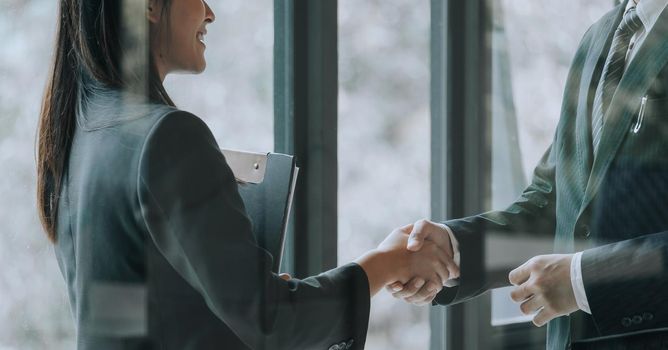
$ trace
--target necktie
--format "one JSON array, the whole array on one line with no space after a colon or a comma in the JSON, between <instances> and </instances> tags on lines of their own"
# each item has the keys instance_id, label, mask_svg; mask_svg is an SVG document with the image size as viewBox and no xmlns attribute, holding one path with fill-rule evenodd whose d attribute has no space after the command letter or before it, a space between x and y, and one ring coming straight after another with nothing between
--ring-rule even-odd
<instances>
[{"instance_id":1,"label":"necktie","mask_svg":"<svg viewBox=\"0 0 668 350\"><path fill-rule=\"evenodd\" d=\"M604 66L602 75L595 94L592 117L592 140L595 157L596 156L601 137L604 120L604 116L610 104L610 101L615 92L624 73L626 57L632 36L643 26L634 6L625 13L621 22L615 32L609 53Z\"/></svg>"}]
</instances>

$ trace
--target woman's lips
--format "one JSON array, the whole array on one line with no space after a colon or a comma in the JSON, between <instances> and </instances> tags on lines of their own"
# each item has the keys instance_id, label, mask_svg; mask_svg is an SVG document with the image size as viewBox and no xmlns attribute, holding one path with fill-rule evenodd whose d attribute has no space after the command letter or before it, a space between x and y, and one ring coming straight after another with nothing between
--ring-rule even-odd
<instances>
[{"instance_id":1,"label":"woman's lips","mask_svg":"<svg viewBox=\"0 0 668 350\"><path fill-rule=\"evenodd\" d=\"M198 41L205 46L206 46L205 42L204 41L204 37L206 33L204 32L198 32L196 38L197 36Z\"/></svg>"}]
</instances>

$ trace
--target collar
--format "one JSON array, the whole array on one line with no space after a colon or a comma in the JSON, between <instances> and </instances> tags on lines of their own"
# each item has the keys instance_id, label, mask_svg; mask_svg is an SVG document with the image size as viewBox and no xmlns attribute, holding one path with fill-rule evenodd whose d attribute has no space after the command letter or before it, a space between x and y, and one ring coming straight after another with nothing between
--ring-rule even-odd
<instances>
[{"instance_id":1,"label":"collar","mask_svg":"<svg viewBox=\"0 0 668 350\"><path fill-rule=\"evenodd\" d=\"M638 15L643 25L645 32L650 32L657 21L659 17L668 4L668 0L640 0L637 5L634 0L629 0L626 7L625 12L630 8L635 7Z\"/></svg>"}]
</instances>

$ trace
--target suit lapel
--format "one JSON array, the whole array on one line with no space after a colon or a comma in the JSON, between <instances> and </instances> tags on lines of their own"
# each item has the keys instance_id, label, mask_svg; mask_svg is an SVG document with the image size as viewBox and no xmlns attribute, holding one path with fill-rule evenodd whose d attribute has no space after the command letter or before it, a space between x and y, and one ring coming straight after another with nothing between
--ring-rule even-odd
<instances>
[{"instance_id":1,"label":"suit lapel","mask_svg":"<svg viewBox=\"0 0 668 350\"><path fill-rule=\"evenodd\" d=\"M578 163L585 167L585 173L590 175L592 164L593 156L591 120L591 108L593 99L600 76L614 33L614 29L621 19L625 5L621 4L617 10L616 15L607 16L607 19L598 27L597 31L593 36L599 40L595 40L591 48L588 52L583 68L582 76L577 104L577 109L576 128L577 132L576 139L579 158Z\"/></svg>"},{"instance_id":2,"label":"suit lapel","mask_svg":"<svg viewBox=\"0 0 668 350\"><path fill-rule=\"evenodd\" d=\"M662 13L652 30L648 35L628 67L612 99L606 115L597 157L594 161L593 168L587 186L582 211L586 208L595 195L609 166L614 159L624 138L629 134L631 121L639 107L642 98L650 87L654 79L668 62L668 7Z\"/></svg>"}]
</instances>

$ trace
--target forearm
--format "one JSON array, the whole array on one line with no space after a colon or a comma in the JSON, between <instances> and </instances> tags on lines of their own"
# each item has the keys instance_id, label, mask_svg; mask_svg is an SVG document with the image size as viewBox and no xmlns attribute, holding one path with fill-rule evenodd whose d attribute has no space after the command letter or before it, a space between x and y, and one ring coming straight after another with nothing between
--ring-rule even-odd
<instances>
[{"instance_id":1,"label":"forearm","mask_svg":"<svg viewBox=\"0 0 668 350\"><path fill-rule=\"evenodd\" d=\"M158 124L147 138L140 164L137 193L143 219L148 235L160 252L181 277L200 293L213 313L232 329L236 335L252 348L292 349L313 348L327 348L333 344L354 340L354 349L363 348L369 309L369 289L365 273L356 265L345 266L305 280L284 281L271 271L272 257L255 242L233 174L223 158L208 128L196 117L182 113L168 115Z\"/></svg>"},{"instance_id":2,"label":"forearm","mask_svg":"<svg viewBox=\"0 0 668 350\"><path fill-rule=\"evenodd\" d=\"M364 254L354 261L356 263L363 269L367 276L369 285L369 292L371 297L378 293L382 288L391 283L397 281L396 276L401 275L402 271L406 269L405 265L402 265L402 260L400 254L393 254L389 252L381 252L377 250L373 250Z\"/></svg>"},{"instance_id":3,"label":"forearm","mask_svg":"<svg viewBox=\"0 0 668 350\"><path fill-rule=\"evenodd\" d=\"M454 258L461 271L460 278L455 282L450 282L444 290L436 301L445 304L462 302L478 295L491 288L508 285L506 274L525 259L521 259L515 264L509 264L508 259L503 259L505 265L495 265L491 267L487 264L496 252L486 252L486 241L497 239L501 242L505 241L520 242L528 238L546 241L545 250L533 252L538 254L551 252L556 220L550 193L536 191L536 185L532 185L527 189L519 200L511 205L505 210L495 211L460 219L450 220L443 223L449 231L453 243Z\"/></svg>"}]
</instances>

